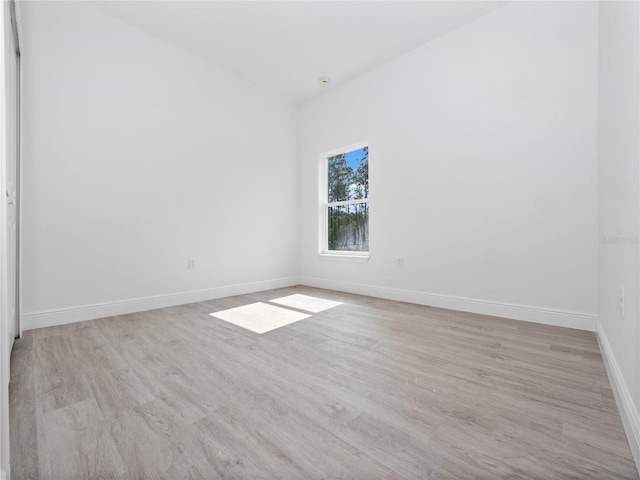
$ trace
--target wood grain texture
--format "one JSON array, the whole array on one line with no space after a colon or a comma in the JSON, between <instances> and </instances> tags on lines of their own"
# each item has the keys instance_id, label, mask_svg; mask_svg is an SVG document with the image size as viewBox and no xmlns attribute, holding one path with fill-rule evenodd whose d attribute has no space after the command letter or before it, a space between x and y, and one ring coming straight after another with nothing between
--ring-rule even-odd
<instances>
[{"instance_id":1,"label":"wood grain texture","mask_svg":"<svg viewBox=\"0 0 640 480\"><path fill-rule=\"evenodd\" d=\"M294 287L25 332L12 353L10 396L12 471L14 479L259 479L638 479L594 333L427 307L304 287ZM209 316L214 312L300 293L343 303L303 320L261 335Z\"/></svg>"}]
</instances>

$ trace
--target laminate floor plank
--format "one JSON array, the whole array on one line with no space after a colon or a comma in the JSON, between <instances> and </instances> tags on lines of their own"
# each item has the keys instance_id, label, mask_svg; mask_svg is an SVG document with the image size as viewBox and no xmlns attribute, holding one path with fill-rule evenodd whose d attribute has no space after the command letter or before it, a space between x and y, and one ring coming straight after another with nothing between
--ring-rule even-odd
<instances>
[{"instance_id":1,"label":"laminate floor plank","mask_svg":"<svg viewBox=\"0 0 640 480\"><path fill-rule=\"evenodd\" d=\"M380 410L368 409L347 425L331 432L339 438L350 445L354 445L386 467L397 473L400 478L438 478L438 471L441 476L445 473L440 466L431 461L430 443L435 432L424 428L419 436L414 431L406 428L387 415L380 415Z\"/></svg>"},{"instance_id":2,"label":"laminate floor plank","mask_svg":"<svg viewBox=\"0 0 640 480\"><path fill-rule=\"evenodd\" d=\"M108 422L110 434L123 461L124 468L123 479L147 479L151 480L164 479L168 480L188 478L207 479L211 478L211 469L199 450L190 445L185 446L183 438L190 431L182 429L180 421L176 422L176 415L179 415L178 410L171 406L164 405L160 402L153 401L146 405L124 410L122 414Z\"/></svg>"},{"instance_id":3,"label":"laminate floor plank","mask_svg":"<svg viewBox=\"0 0 640 480\"><path fill-rule=\"evenodd\" d=\"M289 479L301 479L310 478L308 473L294 463L279 449L265 440L258 434L254 424L250 422L238 422L238 412L225 407L219 409L211 415L195 424L197 428L192 432L193 442L199 446L211 466L211 478L248 479L246 480L261 479L267 480L276 478Z\"/></svg>"},{"instance_id":4,"label":"laminate floor plank","mask_svg":"<svg viewBox=\"0 0 640 480\"><path fill-rule=\"evenodd\" d=\"M103 415L107 417L117 416L124 408L131 408L150 401L155 398L142 382L115 350L101 336L97 328L91 330L85 329L86 335L70 337L71 346L77 357L82 359L82 363L77 367L84 370L86 381L90 387Z\"/></svg>"},{"instance_id":5,"label":"laminate floor plank","mask_svg":"<svg viewBox=\"0 0 640 480\"><path fill-rule=\"evenodd\" d=\"M202 406L195 401L192 396L184 395L187 391L176 377L180 374L178 370L161 357L162 345L156 350L149 345L146 339L142 338L124 342L128 348L123 349L123 357L137 374L144 386L155 399L160 399L180 411L188 423L192 423L205 416Z\"/></svg>"},{"instance_id":6,"label":"laminate floor plank","mask_svg":"<svg viewBox=\"0 0 640 480\"><path fill-rule=\"evenodd\" d=\"M41 338L34 338L33 353L35 364L34 370L36 403L38 411L44 413L92 398L92 393L80 368L81 362L73 353L70 343L71 336L61 335L54 335Z\"/></svg>"},{"instance_id":7,"label":"laminate floor plank","mask_svg":"<svg viewBox=\"0 0 640 480\"><path fill-rule=\"evenodd\" d=\"M67 480L103 478L127 479L402 479L524 479L639 480L594 333L304 287L291 287L29 331L15 345L11 362L10 416L13 479ZM342 303L292 324L260 335L208 315L226 309L282 298L296 293Z\"/></svg>"},{"instance_id":8,"label":"laminate floor plank","mask_svg":"<svg viewBox=\"0 0 640 480\"><path fill-rule=\"evenodd\" d=\"M398 472L389 469L376 460L352 445L343 441L338 437L303 416L293 413L289 413L276 422L258 432L259 436L280 450L288 458L311 478L352 479L372 478L381 479L392 479L398 477Z\"/></svg>"},{"instance_id":9,"label":"laminate floor plank","mask_svg":"<svg viewBox=\"0 0 640 480\"><path fill-rule=\"evenodd\" d=\"M124 472L122 460L109 433L108 426L101 414L95 399L89 399L44 413L38 422L39 471L43 478L76 480L91 478L121 478Z\"/></svg>"},{"instance_id":10,"label":"laminate floor plank","mask_svg":"<svg viewBox=\"0 0 640 480\"><path fill-rule=\"evenodd\" d=\"M9 388L11 453L21 461L13 464L12 475L16 478L28 480L40 478L39 473L37 434L37 419L34 374L33 337L27 332L13 350L11 357L11 366L16 365L11 370L11 378Z\"/></svg>"}]
</instances>

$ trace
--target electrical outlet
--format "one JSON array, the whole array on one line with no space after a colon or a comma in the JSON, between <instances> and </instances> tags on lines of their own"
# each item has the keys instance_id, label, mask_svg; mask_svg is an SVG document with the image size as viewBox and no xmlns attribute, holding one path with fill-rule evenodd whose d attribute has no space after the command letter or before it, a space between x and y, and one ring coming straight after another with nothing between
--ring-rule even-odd
<instances>
[{"instance_id":1,"label":"electrical outlet","mask_svg":"<svg viewBox=\"0 0 640 480\"><path fill-rule=\"evenodd\" d=\"M620 286L619 295L620 316L623 320L625 317L625 290L623 285Z\"/></svg>"},{"instance_id":2,"label":"electrical outlet","mask_svg":"<svg viewBox=\"0 0 640 480\"><path fill-rule=\"evenodd\" d=\"M196 259L194 258L189 258L188 261L188 268L189 270L193 270L196 269Z\"/></svg>"},{"instance_id":3,"label":"electrical outlet","mask_svg":"<svg viewBox=\"0 0 640 480\"><path fill-rule=\"evenodd\" d=\"M394 259L394 264L396 268L403 268L403 259L402 257L398 257Z\"/></svg>"}]
</instances>

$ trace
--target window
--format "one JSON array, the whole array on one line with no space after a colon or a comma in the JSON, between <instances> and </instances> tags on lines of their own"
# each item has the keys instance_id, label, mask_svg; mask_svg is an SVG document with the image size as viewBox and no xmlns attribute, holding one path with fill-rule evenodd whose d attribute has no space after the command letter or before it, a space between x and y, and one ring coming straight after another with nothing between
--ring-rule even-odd
<instances>
[{"instance_id":1,"label":"window","mask_svg":"<svg viewBox=\"0 0 640 480\"><path fill-rule=\"evenodd\" d=\"M337 153L333 152L321 158L321 198L322 208L321 219L322 225L321 232L321 253L360 256L368 256L369 248L369 184L368 145L362 145Z\"/></svg>"}]
</instances>

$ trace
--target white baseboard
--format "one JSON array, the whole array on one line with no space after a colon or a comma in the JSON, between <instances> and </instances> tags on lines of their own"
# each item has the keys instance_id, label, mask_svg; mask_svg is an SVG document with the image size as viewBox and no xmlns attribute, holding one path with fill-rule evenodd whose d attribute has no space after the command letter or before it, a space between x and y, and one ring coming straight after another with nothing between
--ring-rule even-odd
<instances>
[{"instance_id":1,"label":"white baseboard","mask_svg":"<svg viewBox=\"0 0 640 480\"><path fill-rule=\"evenodd\" d=\"M298 284L418 304L545 324L594 331L595 329L595 316L581 313L564 311L445 295L382 287L309 277L287 277L283 278L158 296L131 299L117 302L90 305L24 314L21 318L22 329L27 330L149 310L278 288L292 286Z\"/></svg>"},{"instance_id":2,"label":"white baseboard","mask_svg":"<svg viewBox=\"0 0 640 480\"><path fill-rule=\"evenodd\" d=\"M640 473L640 415L625 381L601 323L597 318L596 323L597 328L596 332L603 359L614 394L620 415L630 446L631 451L637 467Z\"/></svg>"},{"instance_id":3,"label":"white baseboard","mask_svg":"<svg viewBox=\"0 0 640 480\"><path fill-rule=\"evenodd\" d=\"M82 321L155 309L191 303L285 287L299 284L297 276L277 279L247 283L179 293L132 299L116 302L88 305L77 307L24 314L21 318L22 330L28 330Z\"/></svg>"},{"instance_id":4,"label":"white baseboard","mask_svg":"<svg viewBox=\"0 0 640 480\"><path fill-rule=\"evenodd\" d=\"M303 276L299 278L301 285L335 290L417 304L500 317L543 324L572 328L590 331L595 331L595 324L596 316L584 313L559 310L554 310L530 306L497 302L446 295L389 288Z\"/></svg>"}]
</instances>

